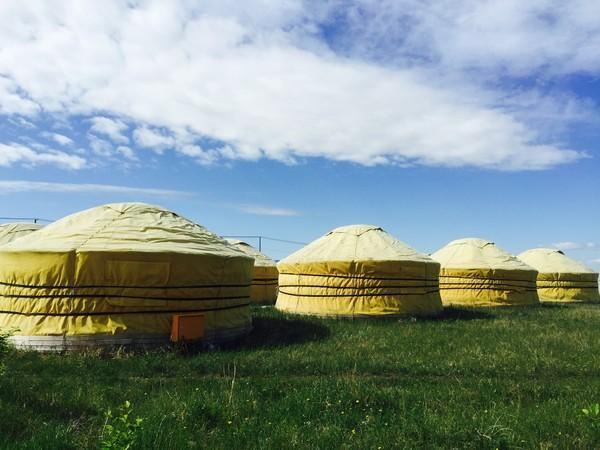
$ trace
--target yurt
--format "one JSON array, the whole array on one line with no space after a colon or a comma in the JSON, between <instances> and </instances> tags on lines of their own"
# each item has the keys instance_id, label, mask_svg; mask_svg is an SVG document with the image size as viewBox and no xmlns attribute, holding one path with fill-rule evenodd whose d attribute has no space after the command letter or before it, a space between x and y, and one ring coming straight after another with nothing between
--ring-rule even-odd
<instances>
[{"instance_id":1,"label":"yurt","mask_svg":"<svg viewBox=\"0 0 600 450\"><path fill-rule=\"evenodd\" d=\"M88 346L117 345L151 345L169 341L174 318L195 314L201 317L205 343L221 342L238 337L251 329L249 302L254 260L208 230L170 211L142 203L121 203L100 206L68 216L37 231L0 248L0 329L15 329L13 339L17 346L46 350L60 350Z\"/></svg>"},{"instance_id":2,"label":"yurt","mask_svg":"<svg viewBox=\"0 0 600 450\"><path fill-rule=\"evenodd\" d=\"M536 288L536 270L498 247L492 242L486 240L474 238L454 240L430 256L441 264L440 277L440 293L444 305L479 306L527 305L539 304Z\"/></svg>"},{"instance_id":3,"label":"yurt","mask_svg":"<svg viewBox=\"0 0 600 450\"><path fill-rule=\"evenodd\" d=\"M42 226L38 224L32 223L9 223L5 224L0 224L0 245L7 244L18 238L25 236L41 228Z\"/></svg>"},{"instance_id":4,"label":"yurt","mask_svg":"<svg viewBox=\"0 0 600 450\"><path fill-rule=\"evenodd\" d=\"M350 225L335 229L279 262L277 266L279 271L279 292L275 308L290 313L342 317L375 317L417 315L434 315L442 311L438 285L439 264L396 239L379 227L371 225Z\"/></svg>"},{"instance_id":5,"label":"yurt","mask_svg":"<svg viewBox=\"0 0 600 450\"><path fill-rule=\"evenodd\" d=\"M600 302L600 295L598 285L598 273L582 264L566 256L561 250L548 248L535 248L522 253L517 257L538 271L537 282L538 294L541 300L566 302L587 301Z\"/></svg>"},{"instance_id":6,"label":"yurt","mask_svg":"<svg viewBox=\"0 0 600 450\"><path fill-rule=\"evenodd\" d=\"M252 281L251 294L251 302L254 304L274 304L277 298L278 282L278 271L275 262L266 255L244 241L232 239L227 239L227 241L241 251L254 259L254 273Z\"/></svg>"}]
</instances>

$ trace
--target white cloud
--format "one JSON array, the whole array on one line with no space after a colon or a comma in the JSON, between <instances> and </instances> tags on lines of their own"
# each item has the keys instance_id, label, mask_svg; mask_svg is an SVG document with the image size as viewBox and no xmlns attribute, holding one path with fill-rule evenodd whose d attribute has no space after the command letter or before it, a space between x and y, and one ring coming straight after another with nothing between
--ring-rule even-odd
<instances>
[{"instance_id":1,"label":"white cloud","mask_svg":"<svg viewBox=\"0 0 600 450\"><path fill-rule=\"evenodd\" d=\"M18 114L26 116L31 116L37 114L40 109L39 105L18 92L18 85L12 80L1 76L1 70L0 73L0 114Z\"/></svg>"},{"instance_id":2,"label":"white cloud","mask_svg":"<svg viewBox=\"0 0 600 450\"><path fill-rule=\"evenodd\" d=\"M534 0L532 8L514 0L481 4L466 0L450 7L448 2L426 3L407 0L380 3L358 0L344 10L338 2L267 1L186 3L153 1L130 4L107 0L100 9L80 0L53 4L0 4L2 50L0 54L0 72L11 91L0 90L0 103L12 95L52 113L91 116L117 122L97 114L107 114L134 123L134 143L161 153L171 148L206 165L218 159L257 159L265 157L286 162L309 156L369 165L383 164L445 166L472 166L506 170L542 169L575 161L585 156L563 144L543 125L521 113L529 107L514 101L507 105L505 90L467 75L440 75L455 70L498 68L514 74L556 63L557 71L598 69L590 53L596 46L595 20L570 6L562 6L561 15L538 21L556 3ZM347 45L347 53L335 53L319 40L319 26L345 11L364 21L348 20L352 43L365 42L366 48ZM386 51L399 47L394 64L382 64L383 58L373 58L388 32ZM123 140L122 129L101 120L102 133ZM182 137L191 136L216 142L214 149ZM578 102L568 114L578 117Z\"/></svg>"},{"instance_id":3,"label":"white cloud","mask_svg":"<svg viewBox=\"0 0 600 450\"><path fill-rule=\"evenodd\" d=\"M66 169L77 170L86 167L86 160L79 156L59 151L49 149L41 151L36 151L26 146L14 143L8 144L4 144L0 143L0 167L10 167L16 164L21 164L27 166L36 166L41 164L52 165Z\"/></svg>"},{"instance_id":4,"label":"white cloud","mask_svg":"<svg viewBox=\"0 0 600 450\"><path fill-rule=\"evenodd\" d=\"M149 148L160 154L166 149L170 147L174 147L176 142L173 137L152 129L145 127L141 127L134 130L133 135L135 141L139 146Z\"/></svg>"},{"instance_id":5,"label":"white cloud","mask_svg":"<svg viewBox=\"0 0 600 450\"><path fill-rule=\"evenodd\" d=\"M92 125L90 128L90 132L104 135L109 137L113 142L126 144L129 142L129 138L123 134L128 128L128 125L122 121L117 119L113 119L101 116L90 118Z\"/></svg>"},{"instance_id":6,"label":"white cloud","mask_svg":"<svg viewBox=\"0 0 600 450\"><path fill-rule=\"evenodd\" d=\"M23 117L19 116L15 116L13 117L9 117L8 122L14 125L21 127L25 129L35 129L36 125L30 121L23 118Z\"/></svg>"},{"instance_id":7,"label":"white cloud","mask_svg":"<svg viewBox=\"0 0 600 450\"><path fill-rule=\"evenodd\" d=\"M117 193L143 195L162 196L181 196L192 195L186 192L174 190L150 188L142 188L114 185L95 184L63 183L44 182L19 180L11 181L6 181L0 180L0 193L4 194L22 192L39 192L48 193L52 192L69 193Z\"/></svg>"},{"instance_id":8,"label":"white cloud","mask_svg":"<svg viewBox=\"0 0 600 450\"><path fill-rule=\"evenodd\" d=\"M265 206L255 205L242 205L238 207L239 210L248 214L258 215L277 216L297 216L301 214L295 210L284 208L277 208Z\"/></svg>"},{"instance_id":9,"label":"white cloud","mask_svg":"<svg viewBox=\"0 0 600 450\"><path fill-rule=\"evenodd\" d=\"M222 150L205 150L201 147L197 145L192 145L188 144L186 145L182 145L177 148L177 151L182 154L190 157L194 159L198 164L203 165L210 165L216 162L223 153Z\"/></svg>"},{"instance_id":10,"label":"white cloud","mask_svg":"<svg viewBox=\"0 0 600 450\"><path fill-rule=\"evenodd\" d=\"M564 250L575 250L588 249L592 249L597 248L598 244L594 242L578 242L567 241L563 242L552 243L552 246L559 249Z\"/></svg>"},{"instance_id":11,"label":"white cloud","mask_svg":"<svg viewBox=\"0 0 600 450\"><path fill-rule=\"evenodd\" d=\"M424 2L419 0L360 0L349 3L343 0L328 0L324 9L325 21L335 17L344 22L337 29L336 43L342 50L367 57L384 55L396 62L442 66L446 70L480 70L517 76L538 72L550 76L581 72L586 73L598 73L600 66L596 51L600 45L600 3L587 0L574 0L563 2L552 0L513 0L491 1L469 0Z\"/></svg>"},{"instance_id":12,"label":"white cloud","mask_svg":"<svg viewBox=\"0 0 600 450\"><path fill-rule=\"evenodd\" d=\"M135 153L130 147L124 146L118 146L115 150L127 159L131 161L137 161L138 159Z\"/></svg>"},{"instance_id":13,"label":"white cloud","mask_svg":"<svg viewBox=\"0 0 600 450\"><path fill-rule=\"evenodd\" d=\"M43 136L54 141L55 142L63 146L68 146L72 145L74 141L70 138L64 135L57 133L49 133L45 132L47 133L43 133Z\"/></svg>"},{"instance_id":14,"label":"white cloud","mask_svg":"<svg viewBox=\"0 0 600 450\"><path fill-rule=\"evenodd\" d=\"M114 151L113 145L109 142L105 140L99 138L93 135L88 135L88 139L90 144L90 147L95 154L105 158L112 156Z\"/></svg>"}]
</instances>

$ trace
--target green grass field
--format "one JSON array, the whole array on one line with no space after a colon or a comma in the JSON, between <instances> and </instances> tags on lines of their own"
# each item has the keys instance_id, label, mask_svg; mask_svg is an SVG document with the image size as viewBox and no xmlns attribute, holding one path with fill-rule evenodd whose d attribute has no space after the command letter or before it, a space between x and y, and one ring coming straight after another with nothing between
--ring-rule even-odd
<instances>
[{"instance_id":1,"label":"green grass field","mask_svg":"<svg viewBox=\"0 0 600 450\"><path fill-rule=\"evenodd\" d=\"M600 448L600 417L589 418L581 410L600 401L600 307L592 305L468 310L447 310L443 318L434 320L323 320L285 316L270 308L254 310L255 332L233 347L191 354L176 350L160 350L144 353L121 352L109 357L96 354L43 355L32 352L10 352L0 383L0 446L4 448L98 448L107 408L114 410L127 399L132 405L133 415L144 419L136 432L135 448L183 449L188 448L375 448L525 448L529 449Z\"/></svg>"}]
</instances>

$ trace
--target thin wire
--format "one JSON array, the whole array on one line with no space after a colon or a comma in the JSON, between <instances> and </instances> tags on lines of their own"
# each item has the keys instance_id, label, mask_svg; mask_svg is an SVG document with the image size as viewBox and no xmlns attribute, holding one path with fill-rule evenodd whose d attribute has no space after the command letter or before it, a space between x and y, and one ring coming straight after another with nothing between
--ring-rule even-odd
<instances>
[{"instance_id":1,"label":"thin wire","mask_svg":"<svg viewBox=\"0 0 600 450\"><path fill-rule=\"evenodd\" d=\"M36 223L40 221L44 222L48 222L49 223L54 221L52 220L42 218L28 217L0 217L0 220L11 220L15 221L19 220L24 221L32 221Z\"/></svg>"},{"instance_id":2,"label":"thin wire","mask_svg":"<svg viewBox=\"0 0 600 450\"><path fill-rule=\"evenodd\" d=\"M222 237L229 238L254 239L261 239L280 242L301 245L307 245L307 243L303 242L287 240L276 238L264 236L254 235L250 236L250 235L243 236L245 235L228 235Z\"/></svg>"}]
</instances>

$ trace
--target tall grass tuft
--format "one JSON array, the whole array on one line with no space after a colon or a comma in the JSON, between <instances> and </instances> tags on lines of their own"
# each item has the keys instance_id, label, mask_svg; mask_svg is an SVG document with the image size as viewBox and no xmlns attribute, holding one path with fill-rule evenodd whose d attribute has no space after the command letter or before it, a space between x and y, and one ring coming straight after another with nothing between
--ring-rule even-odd
<instances>
[{"instance_id":1,"label":"tall grass tuft","mask_svg":"<svg viewBox=\"0 0 600 450\"><path fill-rule=\"evenodd\" d=\"M125 401L122 405L118 407L116 414L113 414L112 410L108 409L105 413L105 422L102 430L100 444L101 450L128 450L132 448L136 441L143 422L142 418L133 416L131 402Z\"/></svg>"}]
</instances>

